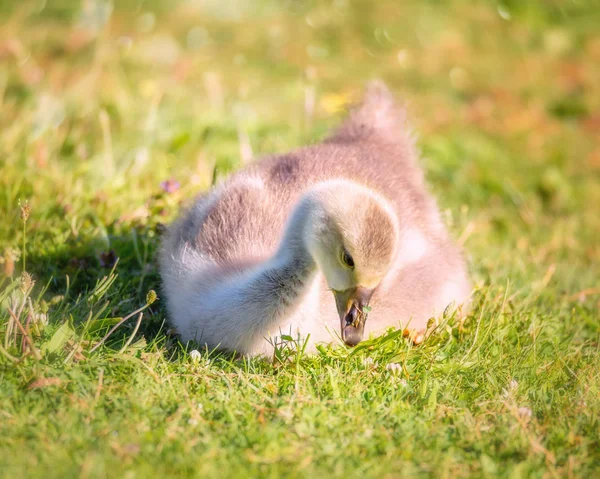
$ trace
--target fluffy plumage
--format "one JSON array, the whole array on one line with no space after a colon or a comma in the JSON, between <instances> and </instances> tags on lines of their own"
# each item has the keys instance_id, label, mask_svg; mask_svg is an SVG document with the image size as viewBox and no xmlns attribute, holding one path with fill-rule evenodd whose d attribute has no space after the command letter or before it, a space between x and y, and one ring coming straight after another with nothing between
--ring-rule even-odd
<instances>
[{"instance_id":1,"label":"fluffy plumage","mask_svg":"<svg viewBox=\"0 0 600 479\"><path fill-rule=\"evenodd\" d=\"M345 338L344 323L356 291L369 291L371 311L364 326L366 335L410 321L411 328L424 328L430 316L441 313L450 304L460 305L467 300L471 289L464 261L443 225L435 202L426 190L405 115L383 84L372 84L362 105L355 109L337 131L324 142L281 155L270 156L230 176L224 183L197 199L192 208L169 229L160 256L160 268L171 321L184 341L190 340L248 355L271 353L270 338L286 334L310 338L310 344L333 341L339 333L351 345L353 330ZM339 259L341 255L350 255L352 268Z\"/></svg>"}]
</instances>

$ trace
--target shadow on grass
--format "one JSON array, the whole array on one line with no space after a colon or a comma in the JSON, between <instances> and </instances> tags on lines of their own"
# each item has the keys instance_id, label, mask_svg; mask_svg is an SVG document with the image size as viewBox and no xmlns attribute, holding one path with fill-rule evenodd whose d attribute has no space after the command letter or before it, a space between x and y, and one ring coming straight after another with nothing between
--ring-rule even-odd
<instances>
[{"instance_id":1,"label":"shadow on grass","mask_svg":"<svg viewBox=\"0 0 600 479\"><path fill-rule=\"evenodd\" d=\"M116 224L106 228L106 236L100 238L92 236L78 236L70 239L50 252L38 248L27 255L27 269L37 283L36 289L42 292L42 298L48 302L56 301L63 296L62 303L92 303L94 291L102 281L114 275L109 288L103 295L102 300L105 305L101 318L111 318L124 317L145 304L148 291L153 290L157 292L159 300L146 309L138 334L144 336L149 344L157 335L166 333L166 310L164 302L160 301L160 281L156 256L160 241L162 225L125 227ZM113 333L107 344L121 345L135 324L135 318L131 318ZM84 314L72 314L74 327L85 323L87 315L84 308L75 310ZM54 321L62 322L64 317L53 317Z\"/></svg>"}]
</instances>

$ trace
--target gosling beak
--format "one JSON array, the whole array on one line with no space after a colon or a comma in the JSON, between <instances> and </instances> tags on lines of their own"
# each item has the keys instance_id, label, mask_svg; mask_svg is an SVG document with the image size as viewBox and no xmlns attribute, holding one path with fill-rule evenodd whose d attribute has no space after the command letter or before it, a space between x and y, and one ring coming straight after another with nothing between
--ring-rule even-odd
<instances>
[{"instance_id":1,"label":"gosling beak","mask_svg":"<svg viewBox=\"0 0 600 479\"><path fill-rule=\"evenodd\" d=\"M363 339L364 329L367 318L367 313L364 309L368 306L370 300L375 290L366 288L358 286L341 292L335 291L334 294L341 324L341 336L345 343L350 346L355 346Z\"/></svg>"}]
</instances>

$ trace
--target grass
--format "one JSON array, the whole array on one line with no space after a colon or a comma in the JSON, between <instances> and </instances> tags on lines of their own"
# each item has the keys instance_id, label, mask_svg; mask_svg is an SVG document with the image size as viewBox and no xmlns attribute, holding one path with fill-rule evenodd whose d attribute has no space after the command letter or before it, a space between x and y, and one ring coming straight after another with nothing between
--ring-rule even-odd
<instances>
[{"instance_id":1,"label":"grass","mask_svg":"<svg viewBox=\"0 0 600 479\"><path fill-rule=\"evenodd\" d=\"M4 477L247 477L411 476L448 477L588 477L600 474L600 246L600 84L599 11L595 2L558 1L498 2L237 2L227 8L218 2L9 2L0 5L0 473ZM153 301L151 290L161 291L154 257L163 228L194 195L250 157L314 142L342 118L343 110L370 77L380 77L409 102L427 175L452 232L465 247L475 282L475 309L463 324L445 317L436 336L414 348L396 330L353 349L329 346L310 358L283 344L273 361L240 359L179 344L169 331L162 300Z\"/></svg>"}]
</instances>

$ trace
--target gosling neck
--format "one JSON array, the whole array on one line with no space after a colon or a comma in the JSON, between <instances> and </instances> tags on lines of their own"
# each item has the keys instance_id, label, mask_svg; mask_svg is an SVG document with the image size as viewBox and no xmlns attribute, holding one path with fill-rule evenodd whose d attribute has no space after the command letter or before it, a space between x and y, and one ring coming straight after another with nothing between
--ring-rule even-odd
<instances>
[{"instance_id":1,"label":"gosling neck","mask_svg":"<svg viewBox=\"0 0 600 479\"><path fill-rule=\"evenodd\" d=\"M317 269L317 265L306 247L303 239L305 226L309 216L307 211L299 205L294 211L291 216L279 247L276 253L251 274L243 287L247 292L244 297L252 296L255 300L248 302L257 308L255 316L263 319L262 323L252 325L263 331L263 336L270 330L277 331L280 321L302 307L305 297L309 292L314 281Z\"/></svg>"},{"instance_id":2,"label":"gosling neck","mask_svg":"<svg viewBox=\"0 0 600 479\"><path fill-rule=\"evenodd\" d=\"M309 225L311 214L311 210L314 206L313 202L305 197L298 204L294 209L288 220L280 245L274 257L279 261L295 263L298 267L309 269L316 269L316 264L306 244L306 230Z\"/></svg>"}]
</instances>

